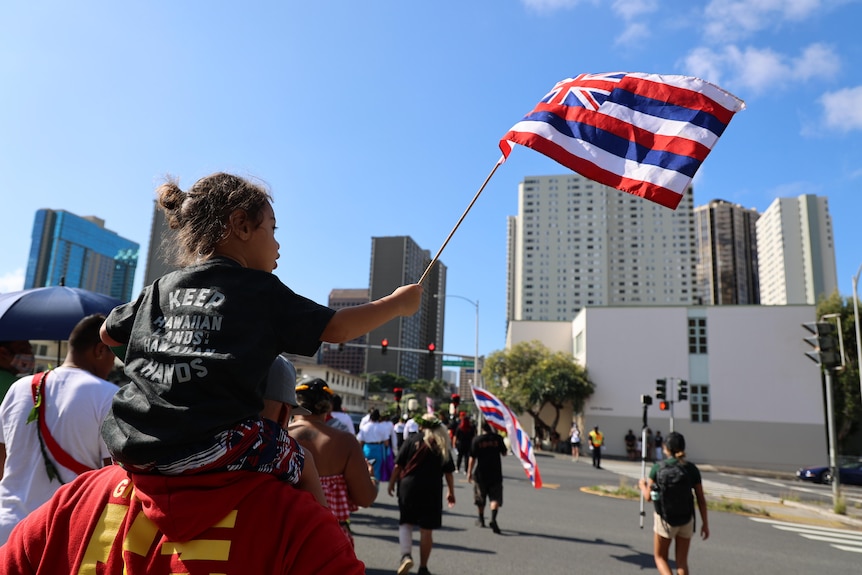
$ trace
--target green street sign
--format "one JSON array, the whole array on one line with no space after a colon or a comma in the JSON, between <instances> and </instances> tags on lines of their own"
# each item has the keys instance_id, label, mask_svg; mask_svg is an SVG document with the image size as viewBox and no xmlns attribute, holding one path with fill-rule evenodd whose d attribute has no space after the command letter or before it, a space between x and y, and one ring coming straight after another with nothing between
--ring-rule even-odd
<instances>
[{"instance_id":1,"label":"green street sign","mask_svg":"<svg viewBox=\"0 0 862 575\"><path fill-rule=\"evenodd\" d=\"M469 367L474 367L474 360L446 360L444 359L442 363L443 366Z\"/></svg>"}]
</instances>

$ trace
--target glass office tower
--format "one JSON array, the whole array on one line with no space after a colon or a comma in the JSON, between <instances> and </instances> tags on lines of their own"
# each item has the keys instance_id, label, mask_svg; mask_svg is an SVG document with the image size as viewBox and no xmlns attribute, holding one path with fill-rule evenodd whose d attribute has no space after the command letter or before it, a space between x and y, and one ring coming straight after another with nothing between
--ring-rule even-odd
<instances>
[{"instance_id":1,"label":"glass office tower","mask_svg":"<svg viewBox=\"0 0 862 575\"><path fill-rule=\"evenodd\" d=\"M116 233L104 227L104 221L93 216L81 217L62 210L41 209L36 212L24 288L66 285L112 296L124 301L131 301L140 244L121 237Z\"/></svg>"}]
</instances>

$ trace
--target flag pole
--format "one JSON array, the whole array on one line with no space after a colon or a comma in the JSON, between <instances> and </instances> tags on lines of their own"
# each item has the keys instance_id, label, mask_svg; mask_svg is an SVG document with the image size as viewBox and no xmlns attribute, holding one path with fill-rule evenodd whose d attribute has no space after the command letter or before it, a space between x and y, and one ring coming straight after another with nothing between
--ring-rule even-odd
<instances>
[{"instance_id":1,"label":"flag pole","mask_svg":"<svg viewBox=\"0 0 862 575\"><path fill-rule=\"evenodd\" d=\"M434 257L429 264L417 283L422 284L427 275L439 258L442 252L480 195L498 168L504 161L506 157L501 157L495 165L463 213Z\"/></svg>"}]
</instances>

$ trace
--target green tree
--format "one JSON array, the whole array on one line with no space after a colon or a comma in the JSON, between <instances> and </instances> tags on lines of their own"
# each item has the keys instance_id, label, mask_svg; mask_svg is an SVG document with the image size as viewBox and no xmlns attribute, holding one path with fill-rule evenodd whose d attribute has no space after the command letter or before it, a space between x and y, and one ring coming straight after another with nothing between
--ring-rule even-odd
<instances>
[{"instance_id":1,"label":"green tree","mask_svg":"<svg viewBox=\"0 0 862 575\"><path fill-rule=\"evenodd\" d=\"M391 393L397 387L405 389L411 385L410 380L400 375L392 373L376 373L367 375L368 381L368 393L388 392Z\"/></svg>"},{"instance_id":2,"label":"green tree","mask_svg":"<svg viewBox=\"0 0 862 575\"><path fill-rule=\"evenodd\" d=\"M588 378L585 368L576 362L572 355L561 352L552 352L539 341L518 343L509 349L492 353L486 360L483 371L489 389L514 411L529 413L536 422L537 427L549 430L556 429L562 409L567 402L571 403L575 414L582 411L584 403L594 392L595 386ZM548 404L554 409L552 422L545 422L539 415Z\"/></svg>"},{"instance_id":3,"label":"green tree","mask_svg":"<svg viewBox=\"0 0 862 575\"><path fill-rule=\"evenodd\" d=\"M862 401L860 401L859 365L857 351L852 297L842 298L837 291L826 298L821 299L817 306L817 318L830 314L840 314L841 332L845 357L845 368L836 372L833 378L833 402L836 433L841 453L847 453L845 441L859 430L862 413ZM826 321L836 323L834 318L830 318Z\"/></svg>"}]
</instances>

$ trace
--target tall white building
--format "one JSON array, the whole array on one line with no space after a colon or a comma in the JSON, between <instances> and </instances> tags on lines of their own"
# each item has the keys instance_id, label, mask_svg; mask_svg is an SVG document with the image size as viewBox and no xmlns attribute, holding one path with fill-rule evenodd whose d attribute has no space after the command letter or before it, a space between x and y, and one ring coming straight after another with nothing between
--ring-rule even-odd
<instances>
[{"instance_id":1,"label":"tall white building","mask_svg":"<svg viewBox=\"0 0 862 575\"><path fill-rule=\"evenodd\" d=\"M796 198L776 198L756 222L759 267L760 301L762 305L816 304L818 297L829 295L837 289L837 275L833 233L827 198L806 193Z\"/></svg>"},{"instance_id":2,"label":"tall white building","mask_svg":"<svg viewBox=\"0 0 862 575\"><path fill-rule=\"evenodd\" d=\"M690 304L695 301L695 242L692 192L690 188L675 211L633 195L596 183L577 174L526 177L519 185L518 216L510 216L508 228L508 270L507 321L571 321L584 306L656 305Z\"/></svg>"}]
</instances>

